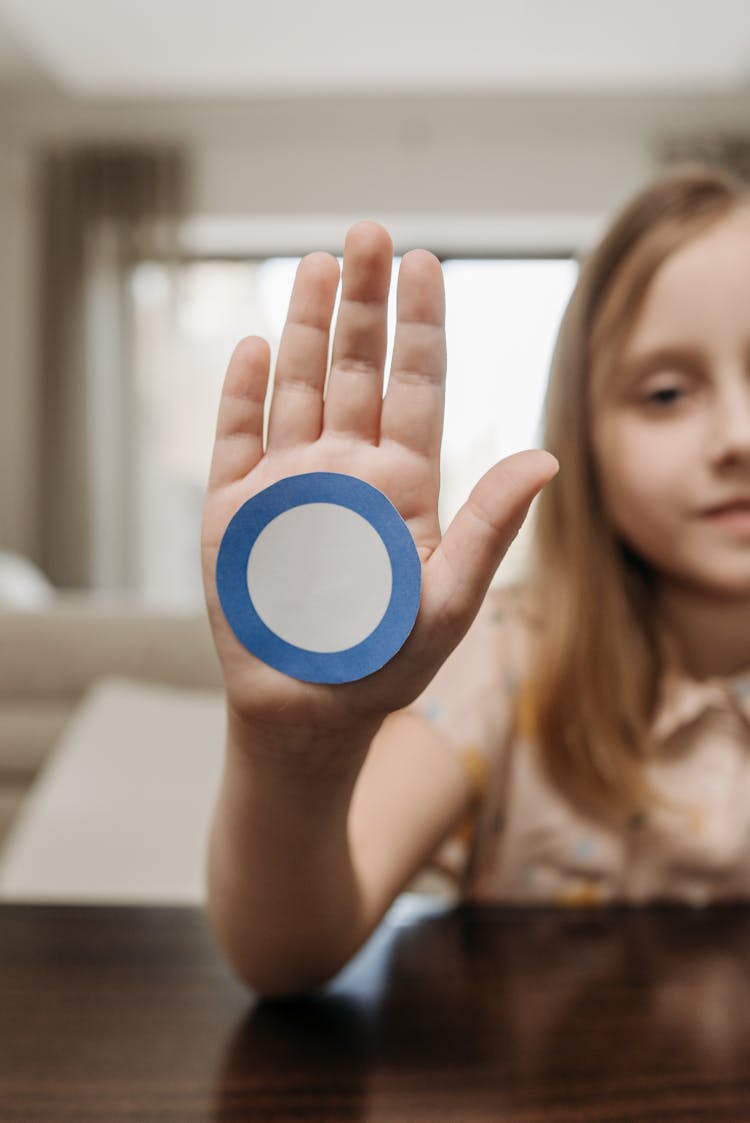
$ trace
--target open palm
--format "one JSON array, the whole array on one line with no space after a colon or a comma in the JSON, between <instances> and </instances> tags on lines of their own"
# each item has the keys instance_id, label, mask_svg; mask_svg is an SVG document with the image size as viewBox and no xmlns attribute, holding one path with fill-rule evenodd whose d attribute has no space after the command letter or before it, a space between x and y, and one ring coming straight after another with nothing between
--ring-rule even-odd
<instances>
[{"instance_id":1,"label":"open palm","mask_svg":"<svg viewBox=\"0 0 750 1123\"><path fill-rule=\"evenodd\" d=\"M334 332L331 365L328 372L329 339L339 273L335 257L312 253L300 263L278 352L266 440L263 433L264 406L269 380L270 349L261 338L243 339L231 358L223 390L202 528L202 560L207 605L231 708L248 721L322 724L341 727L364 716L382 715L408 704L420 692L471 624L494 572L537 491L556 473L556 461L536 449L507 458L484 476L443 537L438 522L439 473L446 361L442 272L438 260L422 250L404 255L399 274L395 342L387 392L383 396L387 306L393 250L387 231L372 223L359 223L350 230L345 244L341 300ZM422 561L422 599L414 629L400 652L381 670L357 682L334 686L298 682L264 664L239 644L224 616L216 592L215 569L220 542L231 517L246 500L281 478L313 471L341 472L361 478L385 493L406 521Z\"/></svg>"}]
</instances>

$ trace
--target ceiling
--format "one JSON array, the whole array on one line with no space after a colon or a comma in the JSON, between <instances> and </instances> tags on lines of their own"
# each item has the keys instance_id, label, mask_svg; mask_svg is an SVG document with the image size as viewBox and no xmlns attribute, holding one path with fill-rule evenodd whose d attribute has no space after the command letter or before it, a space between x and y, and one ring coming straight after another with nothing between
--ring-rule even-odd
<instances>
[{"instance_id":1,"label":"ceiling","mask_svg":"<svg viewBox=\"0 0 750 1123\"><path fill-rule=\"evenodd\" d=\"M0 0L0 82L17 85L42 82L84 99L345 93L541 91L593 91L730 92L750 88L750 0L458 0L377 0L366 4L348 0L210 0Z\"/></svg>"}]
</instances>

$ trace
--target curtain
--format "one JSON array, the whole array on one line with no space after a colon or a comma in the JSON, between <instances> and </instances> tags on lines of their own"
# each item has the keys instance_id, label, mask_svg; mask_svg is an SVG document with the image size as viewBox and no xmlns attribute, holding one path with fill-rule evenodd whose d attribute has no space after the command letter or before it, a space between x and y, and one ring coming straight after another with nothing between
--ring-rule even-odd
<instances>
[{"instance_id":1,"label":"curtain","mask_svg":"<svg viewBox=\"0 0 750 1123\"><path fill-rule=\"evenodd\" d=\"M131 354L132 339L129 282L132 268L141 259L175 261L178 254L178 224L185 211L185 170L181 152L171 148L86 146L45 152L39 160L40 254L39 398L41 403L40 530L41 564L55 585L62 588L128 589L134 586L133 542L135 533L134 480L137 467L137 435L134 416Z\"/></svg>"}]
</instances>

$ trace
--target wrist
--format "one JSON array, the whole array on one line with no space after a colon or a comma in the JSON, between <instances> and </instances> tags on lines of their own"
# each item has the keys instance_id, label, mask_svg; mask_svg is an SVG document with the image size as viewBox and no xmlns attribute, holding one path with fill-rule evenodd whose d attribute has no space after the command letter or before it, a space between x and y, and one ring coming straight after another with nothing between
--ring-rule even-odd
<instances>
[{"instance_id":1,"label":"wrist","mask_svg":"<svg viewBox=\"0 0 750 1123\"><path fill-rule=\"evenodd\" d=\"M248 761L260 772L290 772L297 778L304 780L317 776L341 776L356 775L367 752L384 719L378 715L335 725L326 725L316 721L266 721L243 715L228 700L227 705L227 747L229 755Z\"/></svg>"}]
</instances>

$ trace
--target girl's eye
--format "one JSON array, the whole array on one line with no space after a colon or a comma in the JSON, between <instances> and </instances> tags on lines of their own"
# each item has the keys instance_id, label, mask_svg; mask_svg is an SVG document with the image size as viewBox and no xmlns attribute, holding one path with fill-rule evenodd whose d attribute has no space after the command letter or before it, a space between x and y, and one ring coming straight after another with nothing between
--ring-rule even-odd
<instances>
[{"instance_id":1,"label":"girl's eye","mask_svg":"<svg viewBox=\"0 0 750 1123\"><path fill-rule=\"evenodd\" d=\"M681 396L682 392L678 387L669 387L653 391L649 395L648 400L655 403L662 404L668 404L676 400Z\"/></svg>"},{"instance_id":2,"label":"girl's eye","mask_svg":"<svg viewBox=\"0 0 750 1123\"><path fill-rule=\"evenodd\" d=\"M647 392L644 399L646 404L661 407L666 407L675 404L685 397L687 391L682 387L673 385L655 388Z\"/></svg>"}]
</instances>

